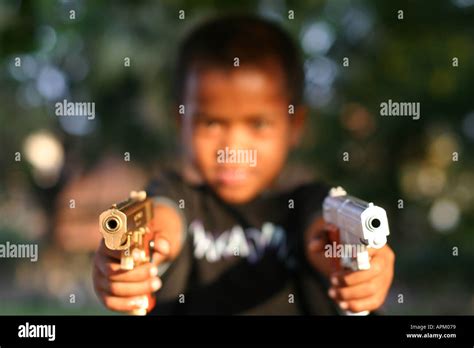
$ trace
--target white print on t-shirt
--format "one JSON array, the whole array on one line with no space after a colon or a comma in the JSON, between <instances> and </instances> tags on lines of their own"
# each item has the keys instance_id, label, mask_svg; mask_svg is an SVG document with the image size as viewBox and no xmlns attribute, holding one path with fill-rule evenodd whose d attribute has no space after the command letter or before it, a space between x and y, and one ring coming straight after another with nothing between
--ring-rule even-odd
<instances>
[{"instance_id":1,"label":"white print on t-shirt","mask_svg":"<svg viewBox=\"0 0 474 348\"><path fill-rule=\"evenodd\" d=\"M211 233L206 231L201 221L195 220L189 225L189 232L193 238L194 252L194 257L201 259L205 258L209 262L214 262L218 261L222 258L234 257L236 256L246 258L250 263L254 263L261 259L267 249L271 249L275 251L280 258L285 258L287 254L286 233L284 229L269 222L263 223L261 230L254 228L248 228L244 230L241 225L235 225L231 230L227 230L215 237Z\"/></svg>"}]
</instances>

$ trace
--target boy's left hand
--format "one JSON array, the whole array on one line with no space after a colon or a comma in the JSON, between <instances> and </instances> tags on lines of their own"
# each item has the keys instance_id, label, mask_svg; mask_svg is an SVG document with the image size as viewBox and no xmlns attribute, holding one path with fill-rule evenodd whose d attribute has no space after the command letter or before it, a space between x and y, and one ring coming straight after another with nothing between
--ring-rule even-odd
<instances>
[{"instance_id":1,"label":"boy's left hand","mask_svg":"<svg viewBox=\"0 0 474 348\"><path fill-rule=\"evenodd\" d=\"M340 259L324 257L325 247L329 242L328 233L332 233L337 232L337 228L333 225L327 224L320 218L309 228L305 235L306 255L309 263L318 271L328 277L331 283L328 295L336 301L341 309L353 312L370 311L376 310L384 303L390 287L393 280L395 255L392 249L387 245L379 249L368 248L371 266L369 270L363 270L357 271L337 269Z\"/></svg>"}]
</instances>

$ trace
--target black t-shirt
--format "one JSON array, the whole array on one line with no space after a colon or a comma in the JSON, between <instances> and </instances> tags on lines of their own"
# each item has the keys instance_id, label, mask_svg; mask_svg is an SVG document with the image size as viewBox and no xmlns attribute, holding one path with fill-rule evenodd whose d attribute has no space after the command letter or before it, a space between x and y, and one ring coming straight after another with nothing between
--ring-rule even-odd
<instances>
[{"instance_id":1,"label":"black t-shirt","mask_svg":"<svg viewBox=\"0 0 474 348\"><path fill-rule=\"evenodd\" d=\"M163 276L163 287L156 293L157 304L151 314L254 314L258 315L337 314L334 304L326 295L327 285L324 279L306 263L303 250L303 232L320 212L322 202L328 191L327 187L318 183L305 184L286 192L265 192L249 203L236 205L228 204L221 199L206 185L193 185L186 182L175 171L166 171L150 184L147 195L171 204L181 211L186 229L184 246L182 251L169 267Z\"/></svg>"}]
</instances>

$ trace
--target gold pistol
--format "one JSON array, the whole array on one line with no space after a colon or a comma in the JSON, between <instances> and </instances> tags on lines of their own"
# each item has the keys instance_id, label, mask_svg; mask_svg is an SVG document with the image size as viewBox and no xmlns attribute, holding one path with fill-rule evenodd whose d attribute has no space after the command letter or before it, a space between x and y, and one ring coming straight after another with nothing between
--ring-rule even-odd
<instances>
[{"instance_id":1,"label":"gold pistol","mask_svg":"<svg viewBox=\"0 0 474 348\"><path fill-rule=\"evenodd\" d=\"M151 232L147 225L153 219L153 203L151 199L147 198L145 191L132 191L128 200L115 204L109 209L101 213L99 219L100 230L105 242L106 247L112 250L121 250L121 269L128 270L132 270L136 266L150 261L150 256L153 245L153 237ZM155 299L150 293L143 307L130 313L136 315L144 315L154 307Z\"/></svg>"}]
</instances>

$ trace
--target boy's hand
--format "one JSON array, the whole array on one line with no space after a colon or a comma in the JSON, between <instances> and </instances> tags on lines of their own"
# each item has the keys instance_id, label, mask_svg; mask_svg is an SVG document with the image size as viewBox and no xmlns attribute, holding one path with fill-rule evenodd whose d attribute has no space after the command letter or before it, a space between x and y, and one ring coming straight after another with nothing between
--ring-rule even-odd
<instances>
[{"instance_id":1,"label":"boy's hand","mask_svg":"<svg viewBox=\"0 0 474 348\"><path fill-rule=\"evenodd\" d=\"M160 289L162 284L161 280L158 276L158 265L166 261L171 261L179 254L182 247L182 235L183 223L180 216L175 209L168 206L156 205L154 209L154 218L150 222L148 226L154 235L154 251L151 257L151 262L140 265L131 270L124 270L120 269L121 252L108 249L102 240L94 258L93 281L96 294L106 307L111 310L125 312L146 307L147 295Z\"/></svg>"},{"instance_id":2,"label":"boy's hand","mask_svg":"<svg viewBox=\"0 0 474 348\"><path fill-rule=\"evenodd\" d=\"M336 301L342 310L348 310L352 312L371 311L378 309L384 302L392 282L394 274L394 267L395 255L391 248L387 245L380 249L369 248L369 253L371 266L369 270L354 271L337 269L340 262L340 258L329 258L324 255L325 245L329 243L328 233L338 233L334 225L326 224L323 219L319 219L310 227L305 235L306 254L308 261L315 269L328 277L331 283L328 295Z\"/></svg>"},{"instance_id":3,"label":"boy's hand","mask_svg":"<svg viewBox=\"0 0 474 348\"><path fill-rule=\"evenodd\" d=\"M166 239L157 236L151 262L140 265L131 270L122 270L120 267L120 260L121 252L116 250L111 250L107 248L102 240L94 258L93 278L94 288L98 297L107 308L114 311L127 312L145 307L147 299L147 295L160 289L162 284L161 279L157 276L158 272L157 266L162 262L167 259L170 252L170 245Z\"/></svg>"}]
</instances>

